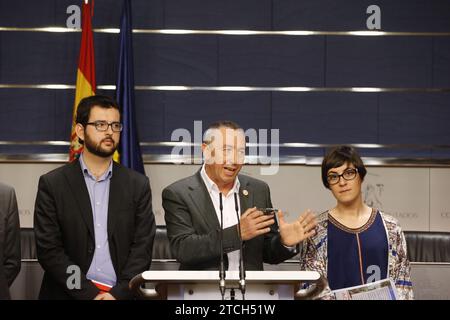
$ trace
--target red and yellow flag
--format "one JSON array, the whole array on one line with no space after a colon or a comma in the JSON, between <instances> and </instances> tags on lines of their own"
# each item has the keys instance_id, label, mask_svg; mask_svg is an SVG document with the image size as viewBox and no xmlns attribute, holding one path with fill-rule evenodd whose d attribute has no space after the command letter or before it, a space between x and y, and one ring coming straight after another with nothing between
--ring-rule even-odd
<instances>
[{"instance_id":1,"label":"red and yellow flag","mask_svg":"<svg viewBox=\"0 0 450 320\"><path fill-rule=\"evenodd\" d=\"M94 47L93 40L93 36L91 19L93 15L93 1L83 1L82 8L82 31L81 42L77 74L75 100L73 111L73 117L71 135L70 158L70 162L78 158L82 151L83 145L78 142L78 138L75 131L77 107L80 101L85 97L94 95L96 90L95 69Z\"/></svg>"}]
</instances>

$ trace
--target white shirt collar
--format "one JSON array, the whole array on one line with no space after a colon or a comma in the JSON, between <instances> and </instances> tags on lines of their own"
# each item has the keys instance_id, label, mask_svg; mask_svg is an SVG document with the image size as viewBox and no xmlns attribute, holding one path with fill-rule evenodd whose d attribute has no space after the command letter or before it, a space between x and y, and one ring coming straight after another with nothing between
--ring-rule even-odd
<instances>
[{"instance_id":1,"label":"white shirt collar","mask_svg":"<svg viewBox=\"0 0 450 320\"><path fill-rule=\"evenodd\" d=\"M200 174L207 188L210 193L213 191L218 192L220 192L218 187L216 183L207 175L205 167L205 164L203 164L201 169ZM238 193L239 195L240 182L238 177L235 178L234 184L232 188L228 194L227 196L232 193Z\"/></svg>"}]
</instances>

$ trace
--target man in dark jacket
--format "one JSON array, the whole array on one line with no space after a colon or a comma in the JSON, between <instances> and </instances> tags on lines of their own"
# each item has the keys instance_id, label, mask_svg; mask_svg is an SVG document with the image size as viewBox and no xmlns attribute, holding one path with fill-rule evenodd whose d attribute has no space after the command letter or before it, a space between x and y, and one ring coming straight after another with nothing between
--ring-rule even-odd
<instances>
[{"instance_id":1,"label":"man in dark jacket","mask_svg":"<svg viewBox=\"0 0 450 320\"><path fill-rule=\"evenodd\" d=\"M35 207L34 222L38 260L45 271L40 293L40 299L91 299L102 300L131 299L133 295L128 286L133 277L149 269L151 263L153 242L156 229L151 200L151 192L148 178L113 161L112 157L118 145L122 129L119 108L115 101L105 96L92 96L82 99L77 109L76 132L79 139L84 145L84 149L79 159L50 172L40 178Z\"/></svg>"},{"instance_id":2,"label":"man in dark jacket","mask_svg":"<svg viewBox=\"0 0 450 320\"><path fill-rule=\"evenodd\" d=\"M10 299L9 287L13 282L20 270L21 266L20 226L19 219L18 208L14 189L11 187L4 184L0 183L0 300Z\"/></svg>"}]
</instances>

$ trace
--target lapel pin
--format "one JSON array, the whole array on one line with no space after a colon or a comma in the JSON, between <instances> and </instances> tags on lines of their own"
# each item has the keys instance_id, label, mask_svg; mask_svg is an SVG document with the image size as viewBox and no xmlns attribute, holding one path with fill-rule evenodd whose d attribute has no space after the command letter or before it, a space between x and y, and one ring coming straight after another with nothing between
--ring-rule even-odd
<instances>
[{"instance_id":1,"label":"lapel pin","mask_svg":"<svg viewBox=\"0 0 450 320\"><path fill-rule=\"evenodd\" d=\"M244 196L248 196L249 192L245 189L242 191Z\"/></svg>"}]
</instances>

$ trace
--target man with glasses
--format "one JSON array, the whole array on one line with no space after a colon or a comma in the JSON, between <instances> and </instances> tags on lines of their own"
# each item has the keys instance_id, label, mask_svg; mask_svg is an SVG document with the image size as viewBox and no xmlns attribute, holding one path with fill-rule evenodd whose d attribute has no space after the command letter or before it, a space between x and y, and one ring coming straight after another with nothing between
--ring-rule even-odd
<instances>
[{"instance_id":1,"label":"man with glasses","mask_svg":"<svg viewBox=\"0 0 450 320\"><path fill-rule=\"evenodd\" d=\"M148 178L113 161L112 157L118 146L122 129L119 107L113 99L105 96L91 96L81 100L77 108L76 133L80 143L85 145L79 159L41 176L35 205L34 224L38 259L45 271L40 293L40 299L85 299L108 300L133 298L128 288L128 283L132 277L149 269L151 261L153 242L155 234L155 224L151 200L151 192Z\"/></svg>"}]
</instances>

